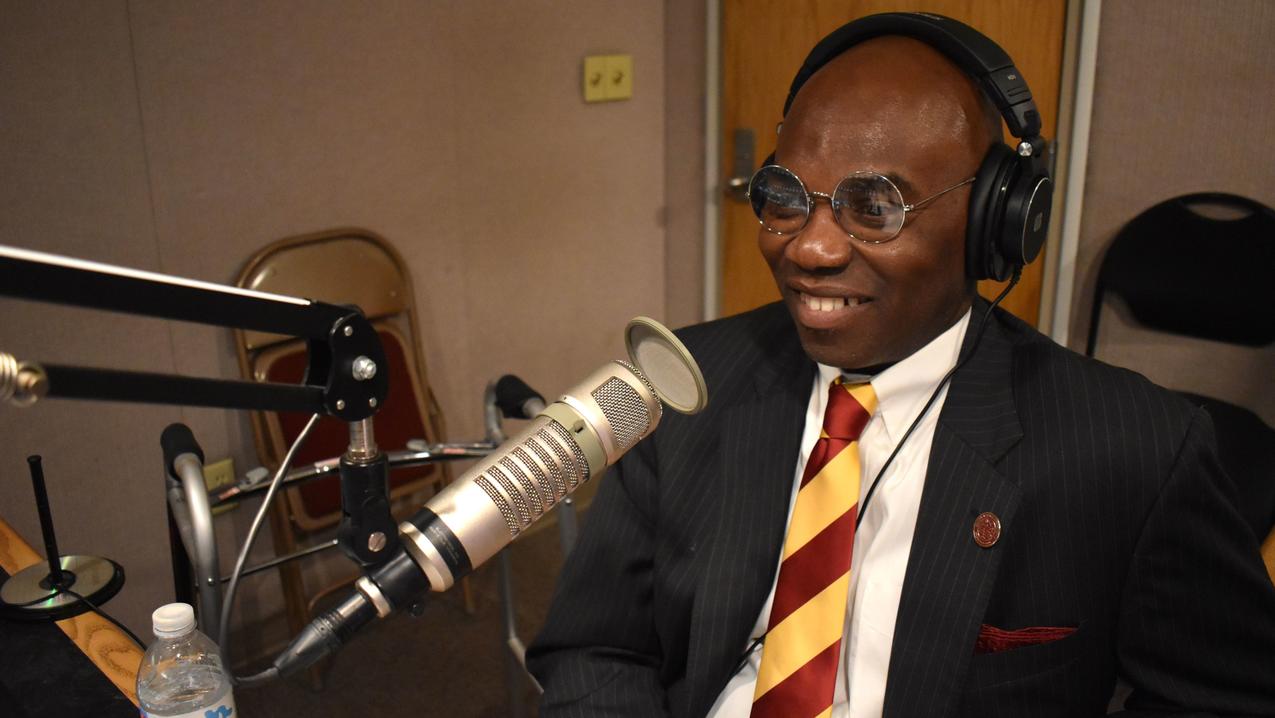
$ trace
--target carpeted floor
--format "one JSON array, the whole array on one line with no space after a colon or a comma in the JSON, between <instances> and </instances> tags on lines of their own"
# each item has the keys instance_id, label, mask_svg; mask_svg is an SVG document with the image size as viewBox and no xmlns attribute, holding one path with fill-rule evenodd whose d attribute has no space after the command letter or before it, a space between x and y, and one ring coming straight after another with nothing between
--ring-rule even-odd
<instances>
[{"instance_id":1,"label":"carpeted floor","mask_svg":"<svg viewBox=\"0 0 1275 718\"><path fill-rule=\"evenodd\" d=\"M478 607L474 615L466 615L458 588L429 600L421 617L397 614L369 626L327 665L323 690L313 691L306 676L255 689L240 689L235 698L242 718L287 718L328 716L356 718L499 717L512 715L505 678L504 647L500 616L497 563L494 559L471 576ZM519 634L528 643L542 623L562 559L555 525L531 533L510 547ZM521 686L524 709L522 715L534 716L537 694L528 679Z\"/></svg>"}]
</instances>

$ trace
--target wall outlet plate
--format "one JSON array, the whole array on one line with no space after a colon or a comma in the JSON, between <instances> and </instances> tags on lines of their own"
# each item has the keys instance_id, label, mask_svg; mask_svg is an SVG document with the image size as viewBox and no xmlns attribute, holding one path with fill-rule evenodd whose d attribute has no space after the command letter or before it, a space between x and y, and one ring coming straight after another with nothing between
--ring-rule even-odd
<instances>
[{"instance_id":1,"label":"wall outlet plate","mask_svg":"<svg viewBox=\"0 0 1275 718\"><path fill-rule=\"evenodd\" d=\"M206 464L204 468L205 483L209 493L216 493L235 484L236 478L233 459L227 458L216 462ZM216 516L234 509L238 504L213 507L212 514Z\"/></svg>"},{"instance_id":2,"label":"wall outlet plate","mask_svg":"<svg viewBox=\"0 0 1275 718\"><path fill-rule=\"evenodd\" d=\"M594 55L585 57L583 65L583 94L586 102L601 102L631 99L633 90L632 73L633 64L632 56L627 54L616 55Z\"/></svg>"},{"instance_id":3,"label":"wall outlet plate","mask_svg":"<svg viewBox=\"0 0 1275 718\"><path fill-rule=\"evenodd\" d=\"M626 100L632 98L633 88L633 82L632 78L633 68L632 56L627 54L607 56L606 69L607 74L606 79L608 86L607 94L609 100Z\"/></svg>"},{"instance_id":4,"label":"wall outlet plate","mask_svg":"<svg viewBox=\"0 0 1275 718\"><path fill-rule=\"evenodd\" d=\"M583 68L583 95L586 102L599 102L607 100L606 67L606 56L588 56L584 59Z\"/></svg>"}]
</instances>

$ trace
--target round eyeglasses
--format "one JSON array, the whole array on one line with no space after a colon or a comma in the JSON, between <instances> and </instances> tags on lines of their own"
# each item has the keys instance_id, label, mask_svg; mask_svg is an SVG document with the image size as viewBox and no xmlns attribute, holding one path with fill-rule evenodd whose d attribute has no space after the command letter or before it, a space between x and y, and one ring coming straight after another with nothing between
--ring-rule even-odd
<instances>
[{"instance_id":1,"label":"round eyeglasses","mask_svg":"<svg viewBox=\"0 0 1275 718\"><path fill-rule=\"evenodd\" d=\"M809 191L795 173L779 165L766 165L753 174L748 187L748 197L753 210L762 226L769 232L780 235L794 235L807 225L816 200L827 200L839 226L854 239L870 243L883 243L896 237L903 227L907 213L919 208L945 194L975 181L975 177L970 177L913 204L906 204L896 184L884 175L868 171L854 172L840 181L831 195Z\"/></svg>"}]
</instances>

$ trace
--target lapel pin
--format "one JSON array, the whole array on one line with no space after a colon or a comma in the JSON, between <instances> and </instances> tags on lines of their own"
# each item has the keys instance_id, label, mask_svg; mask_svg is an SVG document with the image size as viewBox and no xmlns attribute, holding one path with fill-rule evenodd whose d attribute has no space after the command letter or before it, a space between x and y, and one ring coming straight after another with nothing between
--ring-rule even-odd
<instances>
[{"instance_id":1,"label":"lapel pin","mask_svg":"<svg viewBox=\"0 0 1275 718\"><path fill-rule=\"evenodd\" d=\"M999 541L1002 530L1000 519L992 512L982 512L975 520L973 526L973 537L976 544L982 548L989 548Z\"/></svg>"}]
</instances>

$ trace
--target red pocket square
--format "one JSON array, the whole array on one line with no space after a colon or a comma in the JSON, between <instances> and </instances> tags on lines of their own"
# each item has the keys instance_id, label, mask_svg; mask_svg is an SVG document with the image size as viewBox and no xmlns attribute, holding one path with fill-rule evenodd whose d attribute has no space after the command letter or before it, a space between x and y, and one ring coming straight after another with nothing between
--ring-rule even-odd
<instances>
[{"instance_id":1,"label":"red pocket square","mask_svg":"<svg viewBox=\"0 0 1275 718\"><path fill-rule=\"evenodd\" d=\"M1070 635L1076 631L1076 627L1031 627L1008 630L984 624L980 628L974 650L975 654L995 653L1022 647L1046 643L1058 640Z\"/></svg>"}]
</instances>

